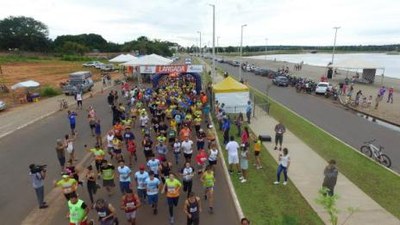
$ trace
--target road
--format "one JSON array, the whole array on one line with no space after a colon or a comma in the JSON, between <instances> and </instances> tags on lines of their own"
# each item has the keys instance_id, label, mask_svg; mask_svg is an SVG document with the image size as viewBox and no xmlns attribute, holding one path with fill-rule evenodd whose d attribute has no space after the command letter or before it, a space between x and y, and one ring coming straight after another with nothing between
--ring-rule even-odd
<instances>
[{"instance_id":1,"label":"road","mask_svg":"<svg viewBox=\"0 0 400 225\"><path fill-rule=\"evenodd\" d=\"M52 189L52 181L60 178L60 171L55 151L55 141L69 132L69 125L65 111L59 112L13 133L1 139L0 146L0 178L2 182L0 189L0 215L2 219L1 224L20 224L33 208L37 207L35 196L28 173L28 164L33 163L48 164L48 169L45 190L47 195ZM239 224L232 198L229 193L227 183L222 172L222 166L219 164L216 178L218 183L215 192L217 200L215 207L215 214L208 216L206 210L202 213L201 218L203 224L221 224L225 222L229 224ZM86 115L84 111L77 110L78 114L78 120L77 125L78 137L75 143L78 159L82 159L86 153L83 146L88 143L89 147L94 144L94 138L90 136ZM111 114L106 103L106 95L108 93L98 94L93 97L84 101L84 106L92 105L101 119L103 132L111 127ZM146 206L139 210L137 224L167 224L168 215L165 197L161 197L158 216L153 216L150 208ZM47 210L51 210L52 217L48 218L47 224L68 224L65 215L67 209L64 197L61 195L57 203L50 206ZM119 207L120 194L116 188L116 192L110 199L101 189L96 197L103 197L115 206ZM182 195L177 211L176 224L183 224L184 219L182 206L184 198ZM87 203L89 199L85 188L79 187L78 193ZM201 187L196 177L193 190L202 196ZM123 213L118 209L118 215L121 222L125 223ZM139 162L144 163L143 157L140 153ZM91 211L90 218L96 218L95 214ZM139 164L135 164L133 171L137 170ZM135 130L137 138L139 133Z\"/></svg>"},{"instance_id":2,"label":"road","mask_svg":"<svg viewBox=\"0 0 400 225\"><path fill-rule=\"evenodd\" d=\"M336 105L330 101L328 101L324 98L307 94L300 94L296 92L294 88L288 88L272 86L268 93L271 97L297 113L348 144L357 149L367 140L376 139L376 144L384 146L384 152L392 159L392 169L398 172L400 171L400 154L399 147L400 133L362 118L354 113ZM267 84L272 84L271 80L265 77L257 76L252 73L242 71L243 78L248 80L250 85L264 93L266 93ZM220 68L237 78L239 73L239 69L228 64L216 63Z\"/></svg>"}]
</instances>

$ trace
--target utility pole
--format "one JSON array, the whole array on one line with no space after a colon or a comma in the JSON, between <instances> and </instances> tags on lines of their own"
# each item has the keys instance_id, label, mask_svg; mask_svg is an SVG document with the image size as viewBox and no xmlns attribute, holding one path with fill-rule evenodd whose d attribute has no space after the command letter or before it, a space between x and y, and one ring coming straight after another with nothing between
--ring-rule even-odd
<instances>
[{"instance_id":1,"label":"utility pole","mask_svg":"<svg viewBox=\"0 0 400 225\"><path fill-rule=\"evenodd\" d=\"M202 55L202 51L201 38L201 32L199 31L196 32L199 33L200 37L200 47L199 45L200 58Z\"/></svg>"},{"instance_id":2,"label":"utility pole","mask_svg":"<svg viewBox=\"0 0 400 225\"><path fill-rule=\"evenodd\" d=\"M339 26L336 27L333 27L333 29L335 29L334 43L333 47L332 56L331 64L335 63L334 62L334 56L336 44L337 33L338 29L342 28Z\"/></svg>"},{"instance_id":3,"label":"utility pole","mask_svg":"<svg viewBox=\"0 0 400 225\"><path fill-rule=\"evenodd\" d=\"M240 59L239 74L239 79L242 80L242 61L243 63L242 57L242 53L243 37L243 28L247 26L247 24L243 24L242 26L241 24L241 34L240 49Z\"/></svg>"},{"instance_id":4,"label":"utility pole","mask_svg":"<svg viewBox=\"0 0 400 225\"><path fill-rule=\"evenodd\" d=\"M212 7L213 11L213 30L212 47L212 77L215 77L215 5L211 4L208 4Z\"/></svg>"}]
</instances>

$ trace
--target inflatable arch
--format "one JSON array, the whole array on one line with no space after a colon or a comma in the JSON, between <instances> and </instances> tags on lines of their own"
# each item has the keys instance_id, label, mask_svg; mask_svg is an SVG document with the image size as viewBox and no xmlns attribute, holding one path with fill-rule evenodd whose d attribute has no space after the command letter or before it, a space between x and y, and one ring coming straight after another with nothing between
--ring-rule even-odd
<instances>
[{"instance_id":1,"label":"inflatable arch","mask_svg":"<svg viewBox=\"0 0 400 225\"><path fill-rule=\"evenodd\" d=\"M201 76L199 73L187 72L183 72L181 73L177 76L190 75L195 78L196 82L196 90L197 94L201 94L200 93L202 89L201 82ZM152 80L153 88L157 88L158 86L159 81L162 77L166 75L168 76L171 73L157 73L153 76Z\"/></svg>"}]
</instances>

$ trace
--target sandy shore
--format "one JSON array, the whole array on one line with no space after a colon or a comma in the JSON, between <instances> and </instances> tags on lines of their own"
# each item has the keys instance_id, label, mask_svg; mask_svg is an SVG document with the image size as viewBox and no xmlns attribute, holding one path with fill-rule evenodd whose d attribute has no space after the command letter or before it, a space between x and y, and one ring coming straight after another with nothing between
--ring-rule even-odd
<instances>
[{"instance_id":1,"label":"sandy shore","mask_svg":"<svg viewBox=\"0 0 400 225\"><path fill-rule=\"evenodd\" d=\"M355 93L361 90L364 96L372 95L375 100L379 88L383 85L386 87L394 87L395 90L393 98L394 100L393 104L387 103L388 91L386 91L383 101L380 102L378 109L375 110L374 107L365 108L359 107L357 109L395 123L400 124L400 93L400 79L386 77L376 76L374 84L369 85L355 83L354 88L353 98L355 97ZM244 58L243 59L244 62L248 62L263 68L269 68L275 70L284 66L289 66L289 73L299 77L306 77L316 81L319 81L322 75L326 75L327 67L313 66L304 64L301 71L294 71L294 63L278 61L245 58ZM350 79L355 76L355 72L339 71L340 74L335 75L330 81L333 85L337 85L340 81L344 81L346 76Z\"/></svg>"}]
</instances>

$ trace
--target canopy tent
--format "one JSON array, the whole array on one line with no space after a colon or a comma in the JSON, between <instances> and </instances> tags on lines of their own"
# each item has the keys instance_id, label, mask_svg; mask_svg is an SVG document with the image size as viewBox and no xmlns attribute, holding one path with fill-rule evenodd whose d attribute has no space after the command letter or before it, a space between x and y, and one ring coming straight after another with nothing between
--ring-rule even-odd
<instances>
[{"instance_id":1,"label":"canopy tent","mask_svg":"<svg viewBox=\"0 0 400 225\"><path fill-rule=\"evenodd\" d=\"M225 107L224 108L227 113L238 113L240 112L245 113L246 111L247 102L249 101L249 90L247 86L237 81L231 77L228 77L223 80L217 84L213 85L213 90L215 94L215 98L220 104L224 103Z\"/></svg>"},{"instance_id":2,"label":"canopy tent","mask_svg":"<svg viewBox=\"0 0 400 225\"><path fill-rule=\"evenodd\" d=\"M120 55L119 55L115 57L114 58L109 60L109 62L120 63L122 63L130 61L136 59L136 57L132 55L128 54L122 54Z\"/></svg>"},{"instance_id":3,"label":"canopy tent","mask_svg":"<svg viewBox=\"0 0 400 225\"><path fill-rule=\"evenodd\" d=\"M122 65L127 66L131 66L150 65L168 65L172 63L172 60L166 58L155 54L153 54L149 55L143 56L121 64Z\"/></svg>"},{"instance_id":4,"label":"canopy tent","mask_svg":"<svg viewBox=\"0 0 400 225\"><path fill-rule=\"evenodd\" d=\"M343 60L333 64L329 65L329 67L336 68L340 68L349 71L349 70L353 70L357 72L358 70L362 70L362 77L358 78L360 82L373 83L375 79L377 69L382 70L382 80L383 78L385 69L384 67L373 62L363 60L355 59L349 59L347 60Z\"/></svg>"},{"instance_id":5,"label":"canopy tent","mask_svg":"<svg viewBox=\"0 0 400 225\"><path fill-rule=\"evenodd\" d=\"M11 89L16 90L14 89L22 88L26 88L37 87L41 85L37 82L32 80L29 80L27 81L20 82L12 86L11 85Z\"/></svg>"}]
</instances>

